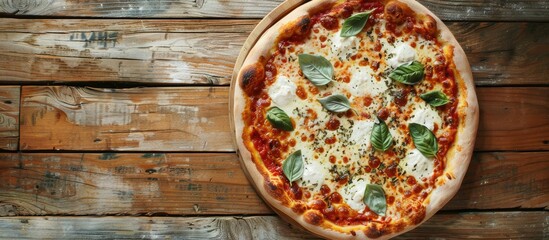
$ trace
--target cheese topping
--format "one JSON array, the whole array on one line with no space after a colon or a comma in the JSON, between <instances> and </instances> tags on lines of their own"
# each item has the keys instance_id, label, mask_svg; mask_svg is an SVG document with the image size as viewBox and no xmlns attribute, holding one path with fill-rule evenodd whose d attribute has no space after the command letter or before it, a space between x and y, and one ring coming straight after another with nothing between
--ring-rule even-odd
<instances>
[{"instance_id":1,"label":"cheese topping","mask_svg":"<svg viewBox=\"0 0 549 240\"><path fill-rule=\"evenodd\" d=\"M283 107L289 104L293 100L297 97L296 94L297 86L287 77L279 75L274 83L270 87L268 91L269 95L274 103L279 106Z\"/></svg>"},{"instance_id":2,"label":"cheese topping","mask_svg":"<svg viewBox=\"0 0 549 240\"><path fill-rule=\"evenodd\" d=\"M374 73L370 67L357 67L352 70L352 74L349 86L349 90L353 96L361 96L368 95L374 97L379 95L387 90L388 88L386 84L383 80L377 80L373 77Z\"/></svg>"},{"instance_id":3,"label":"cheese topping","mask_svg":"<svg viewBox=\"0 0 549 240\"><path fill-rule=\"evenodd\" d=\"M354 55L358 52L359 48L359 41L361 40L354 36L348 37L342 37L340 36L340 32L336 32L329 41L332 43L330 45L333 53L339 58L343 60L348 58Z\"/></svg>"},{"instance_id":4,"label":"cheese topping","mask_svg":"<svg viewBox=\"0 0 549 240\"><path fill-rule=\"evenodd\" d=\"M424 102L421 102L416 105L416 110L412 111L412 116L409 122L410 123L415 123L423 125L433 132L434 127L435 123L439 128L441 126L442 122L442 120L436 110L432 107Z\"/></svg>"},{"instance_id":5,"label":"cheese topping","mask_svg":"<svg viewBox=\"0 0 549 240\"><path fill-rule=\"evenodd\" d=\"M360 145L365 144L369 147L370 141L370 136L374 125L374 121L356 121L352 129L352 133L349 139L351 143L359 144Z\"/></svg>"},{"instance_id":6,"label":"cheese topping","mask_svg":"<svg viewBox=\"0 0 549 240\"><path fill-rule=\"evenodd\" d=\"M351 208L360 212L364 210L366 206L363 201L366 185L370 182L364 178L360 178L345 186L339 189L338 193L342 196L345 201Z\"/></svg>"},{"instance_id":7,"label":"cheese topping","mask_svg":"<svg viewBox=\"0 0 549 240\"><path fill-rule=\"evenodd\" d=\"M323 184L329 175L328 171L325 166L319 160L312 157L314 155L309 151L305 149L304 162L304 170L303 175L301 179L302 180L297 182L303 187L312 188L310 189L317 190Z\"/></svg>"},{"instance_id":8,"label":"cheese topping","mask_svg":"<svg viewBox=\"0 0 549 240\"><path fill-rule=\"evenodd\" d=\"M409 151L404 159L402 159L399 165L407 174L414 176L416 180L420 180L425 177L428 177L433 174L434 163L433 159L428 158L423 155L419 150L415 149Z\"/></svg>"},{"instance_id":9,"label":"cheese topping","mask_svg":"<svg viewBox=\"0 0 549 240\"><path fill-rule=\"evenodd\" d=\"M396 68L401 65L408 64L412 62L416 59L416 52L412 47L405 43L404 43L396 47L393 52L394 56L394 57L388 60L388 64L389 63L391 67Z\"/></svg>"}]
</instances>

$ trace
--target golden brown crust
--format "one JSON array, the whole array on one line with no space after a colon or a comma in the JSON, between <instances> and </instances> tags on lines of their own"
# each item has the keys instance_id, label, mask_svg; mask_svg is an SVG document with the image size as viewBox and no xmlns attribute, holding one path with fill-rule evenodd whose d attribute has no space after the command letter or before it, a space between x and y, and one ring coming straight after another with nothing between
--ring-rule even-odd
<instances>
[{"instance_id":1,"label":"golden brown crust","mask_svg":"<svg viewBox=\"0 0 549 240\"><path fill-rule=\"evenodd\" d=\"M273 191L280 190L262 175L252 160L252 153L248 151L242 138L244 123L242 116L247 99L243 91L247 91L255 85L254 79L261 77L261 67L254 66L257 62L268 57L273 46L273 39L279 39L294 34L306 34L309 30L309 12L314 11L324 6L338 2L335 0L327 1L312 1L303 5L287 15L266 31L250 51L237 78L243 89L235 87L233 116L235 127L237 148L246 172L259 194L278 213L318 235L329 238L338 239L354 239L367 238L386 239L392 237L415 228L417 225L399 227L401 231L386 235L381 227L374 223L370 224L367 229L361 230L353 226L345 227L338 226L323 220L322 214L315 210L308 210L303 213L299 214L284 206L269 193L269 186L264 185L269 183L277 188ZM398 22L410 11L428 16L424 19L424 25L428 29L438 29L438 32L430 32L430 34L439 34L440 38L453 47L453 59L456 66L458 87L459 102L458 107L459 116L463 116L460 121L454 146L447 153L448 160L443 176L439 178L438 185L429 197L427 207L424 212L418 212L416 224L427 220L451 199L457 191L466 172L473 150L475 137L478 124L478 106L471 71L466 57L462 49L449 30L439 19L423 6L413 0L400 0L387 3L390 8L385 10L391 13L393 21ZM344 230L354 233L345 235L329 228Z\"/></svg>"}]
</instances>

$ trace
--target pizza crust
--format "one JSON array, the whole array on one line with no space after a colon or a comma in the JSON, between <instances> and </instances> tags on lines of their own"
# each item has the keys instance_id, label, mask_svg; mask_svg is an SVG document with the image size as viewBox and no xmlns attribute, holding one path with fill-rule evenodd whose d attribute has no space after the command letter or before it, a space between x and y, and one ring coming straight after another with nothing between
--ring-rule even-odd
<instances>
[{"instance_id":1,"label":"pizza crust","mask_svg":"<svg viewBox=\"0 0 549 240\"><path fill-rule=\"evenodd\" d=\"M422 14L427 14L433 17L437 24L441 38L454 46L454 59L461 81L457 78L459 99L458 112L459 116L464 116L460 120L454 145L448 152L447 157L448 161L443 175L438 178L440 183L427 200L426 215L422 222L426 221L448 202L455 194L460 186L468 167L473 151L478 124L478 105L470 66L463 50L447 27L443 24L441 20L425 7L413 0L398 0L400 2L408 5L412 11ZM273 45L273 41L287 28L293 24L297 24L303 17L307 17L311 11L325 5L340 2L336 0L328 0L322 1L318 0L305 3L288 14L268 29L255 44L248 54L237 76L233 81L234 99L232 105L232 118L235 129L237 152L241 159L245 173L251 181L255 189L270 207L287 221L304 228L317 235L333 239L362 239L367 237L362 231L357 231L355 236L345 235L340 232L324 228L307 223L304 219L302 214L297 214L287 207L282 205L275 199L271 197L264 187L264 176L260 174L252 159L251 154L246 147L242 138L244 123L242 116L246 102L245 94L239 85L244 73L263 58L268 58ZM420 224L409 226L399 232L382 236L375 239L387 239L399 235L420 225ZM346 227L331 225L335 228L345 229Z\"/></svg>"}]
</instances>

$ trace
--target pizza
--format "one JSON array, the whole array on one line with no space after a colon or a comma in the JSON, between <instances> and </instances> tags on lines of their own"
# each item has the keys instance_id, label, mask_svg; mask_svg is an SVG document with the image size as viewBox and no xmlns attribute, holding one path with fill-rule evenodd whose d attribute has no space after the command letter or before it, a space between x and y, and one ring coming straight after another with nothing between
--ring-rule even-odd
<instances>
[{"instance_id":1,"label":"pizza","mask_svg":"<svg viewBox=\"0 0 549 240\"><path fill-rule=\"evenodd\" d=\"M238 151L245 170L259 194L281 216L319 236L336 239L389 238L410 230L428 219L454 196L462 181L472 155L478 122L478 106L470 67L463 51L448 28L426 8L412 0L317 0L303 4L286 15L264 32L248 53L234 83L232 114Z\"/></svg>"}]
</instances>

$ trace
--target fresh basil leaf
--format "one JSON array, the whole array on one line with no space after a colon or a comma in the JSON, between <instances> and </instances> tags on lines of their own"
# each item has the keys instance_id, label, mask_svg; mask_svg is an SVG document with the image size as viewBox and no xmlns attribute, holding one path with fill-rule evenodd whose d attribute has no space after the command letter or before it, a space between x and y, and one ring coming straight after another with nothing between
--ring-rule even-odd
<instances>
[{"instance_id":1,"label":"fresh basil leaf","mask_svg":"<svg viewBox=\"0 0 549 240\"><path fill-rule=\"evenodd\" d=\"M271 107L267 112L266 117L271 124L276 128L281 129L287 131L292 131L294 130L294 126L292 125L290 117L281 109L277 107Z\"/></svg>"},{"instance_id":2,"label":"fresh basil leaf","mask_svg":"<svg viewBox=\"0 0 549 240\"><path fill-rule=\"evenodd\" d=\"M282 165L284 175L289 179L290 183L291 183L298 179L302 176L304 171L304 167L301 150L298 150L287 157L287 158L283 163L283 167Z\"/></svg>"},{"instance_id":3,"label":"fresh basil leaf","mask_svg":"<svg viewBox=\"0 0 549 240\"><path fill-rule=\"evenodd\" d=\"M373 11L374 10L369 11L356 14L355 14L346 19L343 24L340 34L341 37L347 37L354 36L360 32L361 32L364 27L365 26L370 15Z\"/></svg>"},{"instance_id":4,"label":"fresh basil leaf","mask_svg":"<svg viewBox=\"0 0 549 240\"><path fill-rule=\"evenodd\" d=\"M372 146L376 149L383 152L389 149L393 143L393 139L391 134L389 131L388 127L385 122L380 119L379 118L379 123L376 123L373 128L372 131L370 139Z\"/></svg>"},{"instance_id":5,"label":"fresh basil leaf","mask_svg":"<svg viewBox=\"0 0 549 240\"><path fill-rule=\"evenodd\" d=\"M351 108L350 103L346 96L339 94L335 94L324 98L319 98L318 100L324 108L328 110L329 111L339 113L348 111Z\"/></svg>"},{"instance_id":6,"label":"fresh basil leaf","mask_svg":"<svg viewBox=\"0 0 549 240\"><path fill-rule=\"evenodd\" d=\"M434 107L442 106L450 102L450 101L447 96L443 93L441 91L437 90L438 91L433 91L426 93L420 95L420 98L427 102L429 104Z\"/></svg>"},{"instance_id":7,"label":"fresh basil leaf","mask_svg":"<svg viewBox=\"0 0 549 240\"><path fill-rule=\"evenodd\" d=\"M309 54L298 54L298 61L301 69L304 75L316 86L322 86L327 84L332 81L334 73L333 67L331 63L327 59L323 57Z\"/></svg>"},{"instance_id":8,"label":"fresh basil leaf","mask_svg":"<svg viewBox=\"0 0 549 240\"><path fill-rule=\"evenodd\" d=\"M383 189L382 186L374 184L367 184L365 190L363 202L369 207L372 211L381 216L385 216L387 206L385 194Z\"/></svg>"},{"instance_id":9,"label":"fresh basil leaf","mask_svg":"<svg viewBox=\"0 0 549 240\"><path fill-rule=\"evenodd\" d=\"M418 83L423 79L424 75L424 68L423 64L417 61L415 61L410 64L405 64L398 67L389 74L389 78L390 78L401 83L409 85L414 85Z\"/></svg>"},{"instance_id":10,"label":"fresh basil leaf","mask_svg":"<svg viewBox=\"0 0 549 240\"><path fill-rule=\"evenodd\" d=\"M410 123L408 127L414 143L415 147L425 156L430 158L435 157L438 150L438 144L435 135L426 127L422 125L415 123Z\"/></svg>"}]
</instances>

